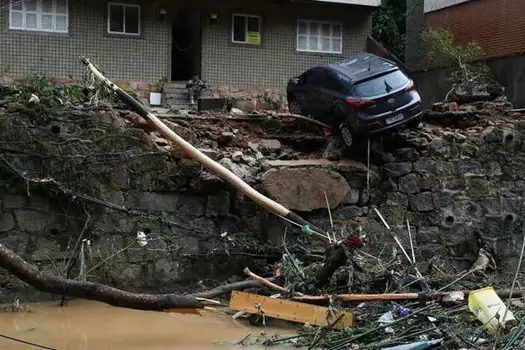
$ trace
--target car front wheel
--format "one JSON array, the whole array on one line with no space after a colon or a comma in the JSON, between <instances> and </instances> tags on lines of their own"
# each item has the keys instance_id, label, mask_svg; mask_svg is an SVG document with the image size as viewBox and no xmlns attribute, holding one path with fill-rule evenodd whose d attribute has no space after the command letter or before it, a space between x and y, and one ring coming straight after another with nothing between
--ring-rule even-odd
<instances>
[{"instance_id":1,"label":"car front wheel","mask_svg":"<svg viewBox=\"0 0 525 350\"><path fill-rule=\"evenodd\" d=\"M290 99L288 108L289 108L290 113L294 114L301 115L303 114L303 110L302 107L298 101L294 98Z\"/></svg>"}]
</instances>

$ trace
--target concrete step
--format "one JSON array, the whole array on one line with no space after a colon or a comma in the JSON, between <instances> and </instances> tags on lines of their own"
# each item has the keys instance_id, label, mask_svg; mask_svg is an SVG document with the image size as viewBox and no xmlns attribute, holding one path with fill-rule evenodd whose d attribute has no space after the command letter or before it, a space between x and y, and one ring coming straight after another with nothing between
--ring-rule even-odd
<instances>
[{"instance_id":1,"label":"concrete step","mask_svg":"<svg viewBox=\"0 0 525 350\"><path fill-rule=\"evenodd\" d=\"M194 107L189 104L172 104L168 103L168 106L172 109L179 109L190 110L194 108Z\"/></svg>"},{"instance_id":2,"label":"concrete step","mask_svg":"<svg viewBox=\"0 0 525 350\"><path fill-rule=\"evenodd\" d=\"M185 81L181 81L179 82L170 82L165 84L164 86L165 90L167 88L174 88L185 89L186 87L187 82Z\"/></svg>"},{"instance_id":3,"label":"concrete step","mask_svg":"<svg viewBox=\"0 0 525 350\"><path fill-rule=\"evenodd\" d=\"M167 98L174 99L189 99L189 94L186 92L171 92L169 93L165 93L165 97Z\"/></svg>"},{"instance_id":4,"label":"concrete step","mask_svg":"<svg viewBox=\"0 0 525 350\"><path fill-rule=\"evenodd\" d=\"M187 98L174 98L166 97L165 100L168 103L185 104L190 104L190 100Z\"/></svg>"},{"instance_id":5,"label":"concrete step","mask_svg":"<svg viewBox=\"0 0 525 350\"><path fill-rule=\"evenodd\" d=\"M176 87L172 87L170 86L166 87L166 85L163 89L164 92L167 93L175 92L188 91L188 89L184 87L185 88Z\"/></svg>"}]
</instances>

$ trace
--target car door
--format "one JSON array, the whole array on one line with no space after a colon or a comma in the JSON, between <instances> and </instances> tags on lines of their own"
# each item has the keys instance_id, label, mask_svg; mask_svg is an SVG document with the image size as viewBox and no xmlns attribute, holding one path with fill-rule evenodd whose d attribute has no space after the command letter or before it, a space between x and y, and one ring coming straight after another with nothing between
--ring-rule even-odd
<instances>
[{"instance_id":1,"label":"car door","mask_svg":"<svg viewBox=\"0 0 525 350\"><path fill-rule=\"evenodd\" d=\"M345 85L343 78L339 76L339 74L330 70L326 70L322 76L321 83L321 90L318 95L319 102L318 107L319 112L325 122L332 125L335 121L334 116L334 106L339 102L344 100L348 92L349 87Z\"/></svg>"},{"instance_id":2,"label":"car door","mask_svg":"<svg viewBox=\"0 0 525 350\"><path fill-rule=\"evenodd\" d=\"M303 97L303 101L302 105L305 113L313 116L317 118L321 116L321 99L319 95L322 91L322 87L320 85L322 81L322 76L323 72L322 68L315 68L310 70L305 78L305 88Z\"/></svg>"},{"instance_id":3,"label":"car door","mask_svg":"<svg viewBox=\"0 0 525 350\"><path fill-rule=\"evenodd\" d=\"M294 97L300 105L302 109L305 114L310 114L308 103L307 104L309 94L308 89L309 89L308 82L308 77L312 71L310 70L304 73L297 78L297 83L293 87L292 93Z\"/></svg>"}]
</instances>

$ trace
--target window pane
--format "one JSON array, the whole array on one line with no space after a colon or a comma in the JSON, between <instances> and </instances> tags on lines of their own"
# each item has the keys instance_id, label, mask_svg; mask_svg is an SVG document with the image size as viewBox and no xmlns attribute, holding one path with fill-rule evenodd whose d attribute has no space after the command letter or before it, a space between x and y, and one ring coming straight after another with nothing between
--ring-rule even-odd
<instances>
[{"instance_id":1,"label":"window pane","mask_svg":"<svg viewBox=\"0 0 525 350\"><path fill-rule=\"evenodd\" d=\"M14 0L12 1L11 2L11 9L16 10L23 10L23 8L22 1Z\"/></svg>"},{"instance_id":2,"label":"window pane","mask_svg":"<svg viewBox=\"0 0 525 350\"><path fill-rule=\"evenodd\" d=\"M307 33L307 23L305 22L299 22L298 30L298 34L302 35L306 35Z\"/></svg>"},{"instance_id":3,"label":"window pane","mask_svg":"<svg viewBox=\"0 0 525 350\"><path fill-rule=\"evenodd\" d=\"M247 41L246 34L246 18L242 16L234 16L233 31L234 31L233 36L233 40L237 42L245 42Z\"/></svg>"},{"instance_id":4,"label":"window pane","mask_svg":"<svg viewBox=\"0 0 525 350\"><path fill-rule=\"evenodd\" d=\"M123 8L122 6L114 5L110 5L109 15L110 17L110 31L113 32L122 32L124 31L123 24Z\"/></svg>"},{"instance_id":5,"label":"window pane","mask_svg":"<svg viewBox=\"0 0 525 350\"><path fill-rule=\"evenodd\" d=\"M259 32L259 18L257 17L248 17L248 32Z\"/></svg>"},{"instance_id":6,"label":"window pane","mask_svg":"<svg viewBox=\"0 0 525 350\"><path fill-rule=\"evenodd\" d=\"M53 1L51 0L42 0L42 11L46 13L52 13L53 11Z\"/></svg>"},{"instance_id":7,"label":"window pane","mask_svg":"<svg viewBox=\"0 0 525 350\"><path fill-rule=\"evenodd\" d=\"M323 36L322 41L321 51L330 51L330 41L331 41L329 37L324 37Z\"/></svg>"},{"instance_id":8,"label":"window pane","mask_svg":"<svg viewBox=\"0 0 525 350\"><path fill-rule=\"evenodd\" d=\"M318 37L309 36L309 50L313 50L315 51L319 50L318 45Z\"/></svg>"},{"instance_id":9,"label":"window pane","mask_svg":"<svg viewBox=\"0 0 525 350\"><path fill-rule=\"evenodd\" d=\"M55 29L59 31L66 31L67 29L67 27L66 22L67 24L66 16L64 15L57 15L56 18L56 27Z\"/></svg>"},{"instance_id":10,"label":"window pane","mask_svg":"<svg viewBox=\"0 0 525 350\"><path fill-rule=\"evenodd\" d=\"M36 29L37 27L37 18L36 14L28 14L30 13L26 14L26 28L31 29Z\"/></svg>"},{"instance_id":11,"label":"window pane","mask_svg":"<svg viewBox=\"0 0 525 350\"><path fill-rule=\"evenodd\" d=\"M26 10L29 11L36 11L36 0L26 0L25 2L26 6Z\"/></svg>"},{"instance_id":12,"label":"window pane","mask_svg":"<svg viewBox=\"0 0 525 350\"><path fill-rule=\"evenodd\" d=\"M333 25L333 36L336 37L341 37L341 25L337 24L335 25Z\"/></svg>"},{"instance_id":13,"label":"window pane","mask_svg":"<svg viewBox=\"0 0 525 350\"><path fill-rule=\"evenodd\" d=\"M23 13L21 12L12 12L11 15L11 27L14 28L22 28L23 26Z\"/></svg>"},{"instance_id":14,"label":"window pane","mask_svg":"<svg viewBox=\"0 0 525 350\"><path fill-rule=\"evenodd\" d=\"M354 92L357 96L362 97L371 97L387 93L393 90L398 89L407 84L409 80L401 71L398 70L374 79L363 82L354 86Z\"/></svg>"},{"instance_id":15,"label":"window pane","mask_svg":"<svg viewBox=\"0 0 525 350\"><path fill-rule=\"evenodd\" d=\"M298 38L298 49L301 50L307 50L307 36L300 35Z\"/></svg>"},{"instance_id":16,"label":"window pane","mask_svg":"<svg viewBox=\"0 0 525 350\"><path fill-rule=\"evenodd\" d=\"M56 13L61 14L65 14L67 13L67 9L66 0L56 0Z\"/></svg>"},{"instance_id":17,"label":"window pane","mask_svg":"<svg viewBox=\"0 0 525 350\"><path fill-rule=\"evenodd\" d=\"M53 30L53 16L51 15L42 15L41 20L41 29L46 30Z\"/></svg>"},{"instance_id":18,"label":"window pane","mask_svg":"<svg viewBox=\"0 0 525 350\"><path fill-rule=\"evenodd\" d=\"M310 24L310 35L318 35L318 29L319 31L318 23L313 22L311 23Z\"/></svg>"},{"instance_id":19,"label":"window pane","mask_svg":"<svg viewBox=\"0 0 525 350\"><path fill-rule=\"evenodd\" d=\"M125 10L126 19L125 20L125 32L127 33L138 34L139 32L139 8L137 7L126 7Z\"/></svg>"},{"instance_id":20,"label":"window pane","mask_svg":"<svg viewBox=\"0 0 525 350\"><path fill-rule=\"evenodd\" d=\"M333 45L332 50L334 52L341 52L342 50L342 44L341 39L333 39L332 42Z\"/></svg>"},{"instance_id":21,"label":"window pane","mask_svg":"<svg viewBox=\"0 0 525 350\"><path fill-rule=\"evenodd\" d=\"M322 35L325 36L331 36L331 25L329 24L322 24Z\"/></svg>"}]
</instances>

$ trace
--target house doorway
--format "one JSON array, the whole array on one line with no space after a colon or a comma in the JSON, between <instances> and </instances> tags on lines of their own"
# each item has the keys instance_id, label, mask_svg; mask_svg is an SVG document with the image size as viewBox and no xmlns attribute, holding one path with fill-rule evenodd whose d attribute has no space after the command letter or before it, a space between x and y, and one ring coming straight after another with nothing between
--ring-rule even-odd
<instances>
[{"instance_id":1,"label":"house doorway","mask_svg":"<svg viewBox=\"0 0 525 350\"><path fill-rule=\"evenodd\" d=\"M201 57L201 22L200 13L193 11L180 11L174 17L172 31L172 60L171 79L174 81L182 81L191 79L195 75L200 75Z\"/></svg>"}]
</instances>

